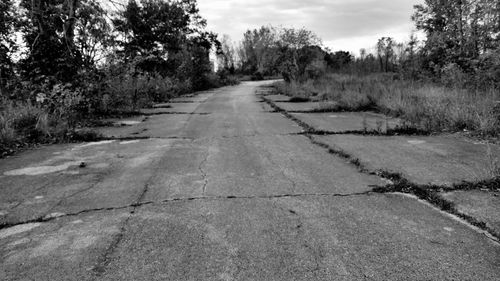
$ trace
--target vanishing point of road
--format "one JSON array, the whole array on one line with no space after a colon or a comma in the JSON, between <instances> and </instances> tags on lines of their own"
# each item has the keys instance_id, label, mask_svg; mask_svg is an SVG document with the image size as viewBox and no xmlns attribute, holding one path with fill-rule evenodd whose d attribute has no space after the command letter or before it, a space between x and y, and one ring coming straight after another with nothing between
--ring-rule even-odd
<instances>
[{"instance_id":1,"label":"vanishing point of road","mask_svg":"<svg viewBox=\"0 0 500 281\"><path fill-rule=\"evenodd\" d=\"M421 201L401 194L381 194L372 192L373 188L387 184L383 179L359 171L357 167L311 142L296 123L270 108L257 94L263 82L247 82L240 85L210 91L172 103L173 108L150 115L147 120L138 124L113 128L116 139L94 143L55 145L28 151L0 161L0 210L0 262L0 280L288 280L500 280L500 246L477 230Z\"/></svg>"}]
</instances>

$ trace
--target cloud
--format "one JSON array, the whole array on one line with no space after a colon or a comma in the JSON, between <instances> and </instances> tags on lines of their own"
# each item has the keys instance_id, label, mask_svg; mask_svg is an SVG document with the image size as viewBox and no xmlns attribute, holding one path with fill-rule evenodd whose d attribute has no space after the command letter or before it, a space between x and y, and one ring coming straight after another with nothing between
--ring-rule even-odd
<instances>
[{"instance_id":1,"label":"cloud","mask_svg":"<svg viewBox=\"0 0 500 281\"><path fill-rule=\"evenodd\" d=\"M356 51L363 47L371 47L379 36L391 36L399 40L403 40L407 38L413 28L410 18L413 10L413 5L422 2L422 0L255 0L251 1L245 0L198 0L201 15L208 20L208 28L220 34L229 34L235 41L239 41L246 30L270 24L275 26L298 27L304 27L313 31L321 37L327 46L334 50L341 49L352 51Z\"/></svg>"}]
</instances>

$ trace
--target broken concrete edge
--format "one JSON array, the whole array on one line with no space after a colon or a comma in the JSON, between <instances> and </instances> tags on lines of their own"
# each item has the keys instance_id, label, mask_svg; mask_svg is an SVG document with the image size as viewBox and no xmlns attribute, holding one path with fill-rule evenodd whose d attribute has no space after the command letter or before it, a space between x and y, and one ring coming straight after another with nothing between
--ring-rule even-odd
<instances>
[{"instance_id":1,"label":"broken concrete edge","mask_svg":"<svg viewBox=\"0 0 500 281\"><path fill-rule=\"evenodd\" d=\"M455 203L446 199L440 195L441 191L439 189L429 188L419 185L413 184L404 179L402 179L398 182L381 187L374 188L372 192L381 193L394 193L396 192L415 195L418 198L427 202L445 212L453 215L486 232L494 238L496 242L500 242L500 232L498 232L492 228L485 222L474 217L459 211L456 207ZM496 182L497 186L500 182L500 178L491 181Z\"/></svg>"},{"instance_id":2,"label":"broken concrete edge","mask_svg":"<svg viewBox=\"0 0 500 281\"><path fill-rule=\"evenodd\" d=\"M327 144L318 141L313 138L313 135L318 135L330 134L330 132L317 131L316 129L277 106L271 101L264 97L260 97L266 102L275 110L296 123L304 129L303 135L309 138L312 143L327 150L329 153L345 159L350 163L357 167L359 171L366 174L375 175L392 182L384 187L375 187L372 191L376 193L392 193L397 192L411 194L452 215L459 217L474 226L486 232L490 235L498 242L500 241L500 233L489 227L488 224L471 216L461 212L456 208L455 204L439 195L443 191L473 190L484 189L495 191L500 185L500 177L498 177L478 182L464 182L450 186L426 185L421 185L413 183L404 177L399 173L381 170L371 170L365 167L361 160L340 149L334 148ZM362 132L354 131L355 132L331 133L334 134L359 134Z\"/></svg>"},{"instance_id":3,"label":"broken concrete edge","mask_svg":"<svg viewBox=\"0 0 500 281\"><path fill-rule=\"evenodd\" d=\"M280 113L289 119L297 123L305 131L301 134L318 135L343 135L348 134L352 135L375 136L419 136L426 136L431 135L431 133L414 127L404 126L398 126L395 128L384 131L372 130L350 130L338 132L327 131L323 130L319 130L315 128L289 113L317 113L314 111L287 111L279 107L272 101L268 99L264 96L261 96L262 100L272 107L274 111L270 113Z\"/></svg>"},{"instance_id":4,"label":"broken concrete edge","mask_svg":"<svg viewBox=\"0 0 500 281\"><path fill-rule=\"evenodd\" d=\"M89 142L99 141L104 140L102 135L95 131L87 128L83 128L79 129L76 129L67 133L65 137L50 139L36 143L25 143L23 142L15 145L15 149L7 151L0 150L0 160L17 154L22 152L41 147L48 145L65 144L71 144Z\"/></svg>"},{"instance_id":5,"label":"broken concrete edge","mask_svg":"<svg viewBox=\"0 0 500 281\"><path fill-rule=\"evenodd\" d=\"M371 175L375 175L391 182L385 186L372 188L372 191L376 193L392 193L396 192L410 194L414 195L423 200L435 206L441 210L458 217L464 220L470 224L486 232L493 237L496 241L500 243L500 233L496 231L485 222L459 211L456 207L455 203L446 199L439 194L443 192L457 191L480 190L486 189L492 191L497 191L500 186L500 177L484 180L477 182L463 182L458 184L454 184L450 186L429 184L427 185L415 184L405 178L402 174L384 170L371 170L365 167L361 160L339 149L335 149L328 145L317 141L310 135L305 135L310 139L312 143L326 149L329 153L347 160L348 162L357 167L360 172Z\"/></svg>"}]
</instances>

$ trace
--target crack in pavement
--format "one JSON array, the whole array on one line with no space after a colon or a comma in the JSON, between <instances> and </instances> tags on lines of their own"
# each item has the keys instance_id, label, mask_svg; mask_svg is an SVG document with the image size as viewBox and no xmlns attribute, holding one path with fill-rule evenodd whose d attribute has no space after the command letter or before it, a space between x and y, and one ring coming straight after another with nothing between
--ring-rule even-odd
<instances>
[{"instance_id":1,"label":"crack in pavement","mask_svg":"<svg viewBox=\"0 0 500 281\"><path fill-rule=\"evenodd\" d=\"M141 202L137 201L129 205L97 208L88 209L72 213L66 213L56 217L44 216L34 219L13 223L6 223L0 224L0 230L20 225L32 223L44 223L67 217L73 217L89 213L104 211L124 210L126 209L133 208L130 212L131 215L135 213L137 208L148 205L165 204L178 202L201 201L232 200L272 199L289 198L312 197L341 197L364 196L381 194L373 191L346 194L342 193L305 193L285 194L263 195L256 195L240 196L236 195L220 196L207 196L187 197L171 198L158 201L145 201Z\"/></svg>"},{"instance_id":2,"label":"crack in pavement","mask_svg":"<svg viewBox=\"0 0 500 281\"><path fill-rule=\"evenodd\" d=\"M156 140L154 139L163 140L171 140L169 139L176 140L194 140L193 138L176 136L166 137L161 137L143 136L131 136L127 137L106 137L98 138L99 141L111 140L120 141L125 141L144 140Z\"/></svg>"},{"instance_id":3,"label":"crack in pavement","mask_svg":"<svg viewBox=\"0 0 500 281\"><path fill-rule=\"evenodd\" d=\"M203 112L199 113L195 112L153 112L145 113L147 112L142 112L138 115L148 116L167 115L208 115L212 114L208 112Z\"/></svg>"},{"instance_id":4,"label":"crack in pavement","mask_svg":"<svg viewBox=\"0 0 500 281\"><path fill-rule=\"evenodd\" d=\"M202 189L202 194L205 194L208 183L208 175L206 171L204 171L203 167L206 163L208 160L208 158L210 153L208 149L207 152L204 158L200 163L198 167L198 169L200 172L202 176L204 183Z\"/></svg>"},{"instance_id":5,"label":"crack in pavement","mask_svg":"<svg viewBox=\"0 0 500 281\"><path fill-rule=\"evenodd\" d=\"M318 141L313 138L314 132L320 132L308 124L296 118L287 111L280 108L271 101L263 96L260 97L271 106L275 110L296 123L304 129L303 135L307 137L313 144L325 149L331 154L345 159L357 167L360 172L371 175L375 175L390 182L388 185L381 187L376 187L371 191L379 194L399 192L414 195L442 211L486 232L486 236L496 242L500 242L500 234L491 228L484 222L461 212L456 208L454 203L447 200L438 195L439 190L469 190L476 186L486 186L491 189L498 186L500 178L496 178L476 183L467 183L451 186L433 186L416 184L405 178L400 174L382 170L373 171L366 168L360 160L340 149L334 148L329 145Z\"/></svg>"},{"instance_id":6,"label":"crack in pavement","mask_svg":"<svg viewBox=\"0 0 500 281\"><path fill-rule=\"evenodd\" d=\"M401 136L405 135L412 136L427 136L431 134L425 131L410 127L398 127L391 129L387 129L386 132L374 129L366 130L347 130L338 132L325 130L319 130L305 122L290 114L291 113L315 113L313 112L307 112L287 111L277 106L273 101L261 96L261 99L273 108L274 111L271 113L281 113L282 115L298 124L304 131L297 134L302 135L351 135L374 136Z\"/></svg>"},{"instance_id":7,"label":"crack in pavement","mask_svg":"<svg viewBox=\"0 0 500 281\"><path fill-rule=\"evenodd\" d=\"M149 187L151 182L158 172L161 166L162 165L156 165L156 167L153 171L150 176L146 181L139 195L136 200L136 202L128 206L121 207L119 209L132 208L127 218L123 222L118 233L114 238L106 250L98 259L95 266L92 269L95 275L99 277L105 273L108 266L112 259L112 256L118 247L125 236L126 229L131 218L135 213L138 208L145 205L150 202L142 202L146 195L149 190ZM160 162L164 158L160 157L158 161Z\"/></svg>"}]
</instances>

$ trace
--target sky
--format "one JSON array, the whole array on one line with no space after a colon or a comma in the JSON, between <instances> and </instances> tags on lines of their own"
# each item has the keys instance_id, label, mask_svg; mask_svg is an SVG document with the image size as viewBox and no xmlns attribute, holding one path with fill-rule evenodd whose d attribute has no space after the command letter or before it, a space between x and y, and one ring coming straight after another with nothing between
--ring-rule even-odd
<instances>
[{"instance_id":1,"label":"sky","mask_svg":"<svg viewBox=\"0 0 500 281\"><path fill-rule=\"evenodd\" d=\"M372 49L380 37L387 36L395 38L399 42L407 41L414 28L411 18L413 11L413 5L423 2L423 0L198 0L199 12L208 22L208 29L221 35L226 34L230 36L233 41L239 42L244 32L249 29L258 28L263 25L268 25L299 28L304 27L316 33L323 41L324 46L329 48L333 51L343 50L358 54L360 48Z\"/></svg>"}]
</instances>

